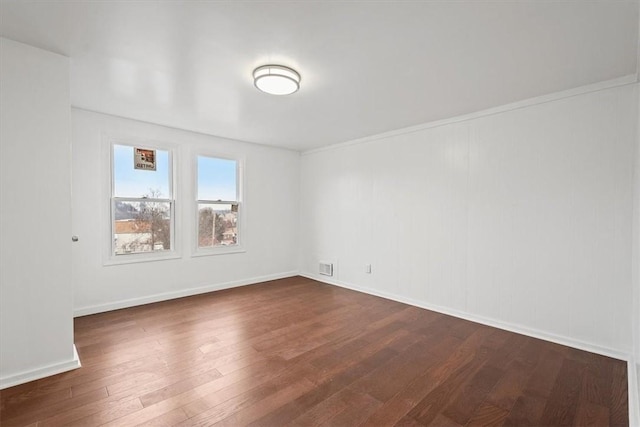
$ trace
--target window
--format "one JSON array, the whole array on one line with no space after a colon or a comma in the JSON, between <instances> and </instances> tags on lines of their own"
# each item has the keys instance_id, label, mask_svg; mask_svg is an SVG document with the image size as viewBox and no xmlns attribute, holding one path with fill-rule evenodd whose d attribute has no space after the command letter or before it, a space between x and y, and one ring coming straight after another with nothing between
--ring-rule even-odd
<instances>
[{"instance_id":1,"label":"window","mask_svg":"<svg viewBox=\"0 0 640 427\"><path fill-rule=\"evenodd\" d=\"M172 172L172 152L154 147L112 144L112 182L111 213L112 257L130 256L140 254L166 254L174 249L174 207Z\"/></svg>"},{"instance_id":2,"label":"window","mask_svg":"<svg viewBox=\"0 0 640 427\"><path fill-rule=\"evenodd\" d=\"M196 201L197 223L197 250L210 252L215 247L219 253L221 248L238 249L240 241L239 231L240 225L240 212L239 169L238 160L228 159L206 156L197 156L197 174L196 178L197 192Z\"/></svg>"}]
</instances>

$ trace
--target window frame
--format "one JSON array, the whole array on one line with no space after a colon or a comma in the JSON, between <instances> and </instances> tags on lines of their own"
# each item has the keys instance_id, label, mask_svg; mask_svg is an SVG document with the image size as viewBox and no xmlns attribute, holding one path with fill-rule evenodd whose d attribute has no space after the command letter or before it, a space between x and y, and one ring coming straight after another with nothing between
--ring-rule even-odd
<instances>
[{"instance_id":1,"label":"window frame","mask_svg":"<svg viewBox=\"0 0 640 427\"><path fill-rule=\"evenodd\" d=\"M105 157L108 161L108 168L106 190L109 216L105 235L106 239L104 260L103 265L113 265L156 261L181 258L180 241L178 237L180 233L179 227L178 190L176 178L177 174L178 155L176 145L153 140L131 137L118 137L103 135L105 151ZM167 250L122 254L115 254L115 206L117 201L152 202L169 203L170 209L170 242L171 248ZM115 197L115 177L114 168L115 164L114 153L116 145L131 147L146 148L168 152L168 182L170 194L168 198Z\"/></svg>"},{"instance_id":2,"label":"window frame","mask_svg":"<svg viewBox=\"0 0 640 427\"><path fill-rule=\"evenodd\" d=\"M209 150L196 150L192 156L192 167L193 211L191 217L194 221L193 234L192 257L221 255L226 254L242 253L246 252L246 236L247 232L245 219L246 203L244 199L244 158ZM236 227L237 229L237 241L236 245L224 246L199 247L199 204L222 205L230 205L237 204L238 208ZM224 160L236 161L236 200L232 201L214 200L206 199L202 200L198 198L199 189L198 174L198 157L205 157Z\"/></svg>"}]
</instances>

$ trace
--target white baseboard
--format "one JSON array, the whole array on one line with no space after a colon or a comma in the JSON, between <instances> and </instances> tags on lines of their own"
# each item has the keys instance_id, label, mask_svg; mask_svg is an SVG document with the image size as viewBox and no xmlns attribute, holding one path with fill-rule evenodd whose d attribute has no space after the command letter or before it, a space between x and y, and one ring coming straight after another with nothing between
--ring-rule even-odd
<instances>
[{"instance_id":1,"label":"white baseboard","mask_svg":"<svg viewBox=\"0 0 640 427\"><path fill-rule=\"evenodd\" d=\"M630 360L630 354L618 350L600 346L568 337L555 334L527 327L477 315L441 306L430 304L423 301L417 300L386 292L381 292L377 290L348 283L317 275L300 272L299 275L310 279L376 296L429 310L493 327L563 345L621 360Z\"/></svg>"},{"instance_id":2,"label":"white baseboard","mask_svg":"<svg viewBox=\"0 0 640 427\"><path fill-rule=\"evenodd\" d=\"M638 379L638 367L640 362L630 358L628 362L628 386L629 408L629 423L630 427L640 427L640 393Z\"/></svg>"},{"instance_id":3,"label":"white baseboard","mask_svg":"<svg viewBox=\"0 0 640 427\"><path fill-rule=\"evenodd\" d=\"M298 275L298 270L256 277L234 281L191 288L136 298L117 301L103 304L82 307L74 309L74 317L78 317L93 314L158 302L206 293L231 288L249 285L267 281L280 279Z\"/></svg>"},{"instance_id":4,"label":"white baseboard","mask_svg":"<svg viewBox=\"0 0 640 427\"><path fill-rule=\"evenodd\" d=\"M50 376L76 369L81 367L81 363L75 345L73 347L73 356L72 360L67 361L54 364L23 372L5 377L0 378L0 390L18 385Z\"/></svg>"}]
</instances>

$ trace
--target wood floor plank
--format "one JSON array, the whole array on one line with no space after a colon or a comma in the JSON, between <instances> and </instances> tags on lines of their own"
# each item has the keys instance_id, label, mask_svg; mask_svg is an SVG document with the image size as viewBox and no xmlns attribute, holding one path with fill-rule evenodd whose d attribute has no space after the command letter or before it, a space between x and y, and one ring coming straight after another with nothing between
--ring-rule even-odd
<instances>
[{"instance_id":1,"label":"wood floor plank","mask_svg":"<svg viewBox=\"0 0 640 427\"><path fill-rule=\"evenodd\" d=\"M313 388L313 384L304 377L309 368L303 365L298 365L286 369L280 373L271 375L271 381L266 381L256 387L244 385L228 392L210 394L197 401L198 408L193 405L186 409L191 418L183 425L211 425L233 416L239 412L246 413L245 409L250 409L264 400L270 398L284 389L294 394L299 392L303 394L305 390ZM199 407L206 409L198 413ZM201 407L201 403L206 404Z\"/></svg>"},{"instance_id":2,"label":"wood floor plank","mask_svg":"<svg viewBox=\"0 0 640 427\"><path fill-rule=\"evenodd\" d=\"M365 376L351 386L351 388L370 395L381 402L386 402L409 385L415 379L434 366L441 359L433 354L445 354L460 341L455 337L444 337L435 343L427 342L420 340L386 364L381 366L369 375Z\"/></svg>"},{"instance_id":3,"label":"wood floor plank","mask_svg":"<svg viewBox=\"0 0 640 427\"><path fill-rule=\"evenodd\" d=\"M431 424L429 424L433 426L446 427L462 427L462 425L452 420L446 416L442 414L438 414ZM418 423L418 425L423 425L419 423ZM407 419L406 417L405 420Z\"/></svg>"},{"instance_id":4,"label":"wood floor plank","mask_svg":"<svg viewBox=\"0 0 640 427\"><path fill-rule=\"evenodd\" d=\"M582 392L586 401L597 405L608 405L608 397L610 396L613 379L612 365L608 364L595 371L588 367L584 374L582 388Z\"/></svg>"},{"instance_id":5,"label":"wood floor plank","mask_svg":"<svg viewBox=\"0 0 640 427\"><path fill-rule=\"evenodd\" d=\"M307 393L271 412L254 423L258 425L268 426L272 425L283 425L294 419L339 391L351 385L355 381L364 376L369 372L396 356L396 353L389 349L383 349L378 352L339 373L323 382L318 384L311 390Z\"/></svg>"},{"instance_id":6,"label":"wood floor plank","mask_svg":"<svg viewBox=\"0 0 640 427\"><path fill-rule=\"evenodd\" d=\"M329 420L339 413L343 411L349 404L350 399L354 392L347 388L342 388L340 391L324 399L318 404L305 411L299 416L286 424L282 424L290 427L297 426L310 426L327 425Z\"/></svg>"},{"instance_id":7,"label":"wood floor plank","mask_svg":"<svg viewBox=\"0 0 640 427\"><path fill-rule=\"evenodd\" d=\"M208 418L203 425L227 426L231 427L248 425L253 421L262 417L268 413L275 407L279 407L290 401L295 399L313 388L314 384L305 378L291 383L273 393L255 404L237 411L221 420L212 424L218 417Z\"/></svg>"},{"instance_id":8,"label":"wood floor plank","mask_svg":"<svg viewBox=\"0 0 640 427\"><path fill-rule=\"evenodd\" d=\"M438 415L448 405L450 401L457 398L461 390L470 379L482 366L486 356L483 352L478 352L473 359L459 368L450 376L424 397L408 414L419 422L425 424L431 423Z\"/></svg>"},{"instance_id":9,"label":"wood floor plank","mask_svg":"<svg viewBox=\"0 0 640 427\"><path fill-rule=\"evenodd\" d=\"M526 387L526 393L532 395L539 397L546 400L554 386L564 360L565 359L563 355L554 351L547 351L542 355L540 362L536 367Z\"/></svg>"},{"instance_id":10,"label":"wood floor plank","mask_svg":"<svg viewBox=\"0 0 640 427\"><path fill-rule=\"evenodd\" d=\"M576 414L580 392L583 380L584 370L584 365L569 359L565 359L545 407L541 420L543 424L552 424L567 426L573 425Z\"/></svg>"},{"instance_id":11,"label":"wood floor plank","mask_svg":"<svg viewBox=\"0 0 640 427\"><path fill-rule=\"evenodd\" d=\"M485 401L508 412L511 410L517 399L522 393L524 388L532 373L532 370L519 361L515 360L509 365L504 374L499 380L495 386L489 393Z\"/></svg>"},{"instance_id":12,"label":"wood floor plank","mask_svg":"<svg viewBox=\"0 0 640 427\"><path fill-rule=\"evenodd\" d=\"M498 382L488 395L485 402L501 408L509 412L513 407L518 397L522 394L536 367L538 366L543 349L538 345L540 341L531 339L517 340L515 347L513 341L508 339L503 342L503 346L497 351L492 359L488 363L493 366L506 367L504 375ZM509 356L505 360L505 354Z\"/></svg>"},{"instance_id":13,"label":"wood floor plank","mask_svg":"<svg viewBox=\"0 0 640 427\"><path fill-rule=\"evenodd\" d=\"M164 413L154 418L147 421L136 424L137 426L142 427L142 426L149 427L168 427L173 426L189 418L182 408L179 408L174 410L167 413Z\"/></svg>"},{"instance_id":14,"label":"wood floor plank","mask_svg":"<svg viewBox=\"0 0 640 427\"><path fill-rule=\"evenodd\" d=\"M46 420L41 423L44 426L65 426L76 427L104 425L111 421L115 420L124 416L135 412L143 408L142 404L139 399L130 399L132 400L127 400L116 402L107 409L103 410L80 419L75 422L60 424Z\"/></svg>"},{"instance_id":15,"label":"wood floor plank","mask_svg":"<svg viewBox=\"0 0 640 427\"><path fill-rule=\"evenodd\" d=\"M34 406L38 407L51 405L59 402L63 402L71 398L72 396L71 388L65 388L58 391L41 395L36 394L32 397L27 394L19 394L7 398L3 412L4 416L9 417L15 416L28 409Z\"/></svg>"},{"instance_id":16,"label":"wood floor plank","mask_svg":"<svg viewBox=\"0 0 640 427\"><path fill-rule=\"evenodd\" d=\"M540 420L544 410L546 402L546 399L538 397L534 395L521 395L516 401L509 415L503 425L512 427L523 426L540 427Z\"/></svg>"},{"instance_id":17,"label":"wood floor plank","mask_svg":"<svg viewBox=\"0 0 640 427\"><path fill-rule=\"evenodd\" d=\"M361 424L364 420L368 418L370 414L380 407L382 403L367 394L361 393L354 393L354 396L348 401L348 405L340 412L335 415L327 421L327 425L340 426L356 426Z\"/></svg>"},{"instance_id":18,"label":"wood floor plank","mask_svg":"<svg viewBox=\"0 0 640 427\"><path fill-rule=\"evenodd\" d=\"M191 426L195 425L260 426L356 426L428 425L453 426L628 425L627 371L625 362L318 282L300 276L74 319L76 345L82 360L83 368L0 391L0 425L5 426Z\"/></svg>"},{"instance_id":19,"label":"wood floor plank","mask_svg":"<svg viewBox=\"0 0 640 427\"><path fill-rule=\"evenodd\" d=\"M627 367L623 362L618 361L613 366L613 374L609 405L610 420L609 421L611 426L626 426L629 424L628 409Z\"/></svg>"},{"instance_id":20,"label":"wood floor plank","mask_svg":"<svg viewBox=\"0 0 640 427\"><path fill-rule=\"evenodd\" d=\"M582 426L591 426L595 427L609 424L609 411L606 407L587 402L583 402L578 407L575 421L575 425Z\"/></svg>"},{"instance_id":21,"label":"wood floor plank","mask_svg":"<svg viewBox=\"0 0 640 427\"><path fill-rule=\"evenodd\" d=\"M165 400L170 397L177 395L190 390L204 384L214 381L222 376L218 370L214 369L204 373L191 376L181 380L172 383L156 391L140 396L140 400L144 407L150 406L157 402Z\"/></svg>"},{"instance_id":22,"label":"wood floor plank","mask_svg":"<svg viewBox=\"0 0 640 427\"><path fill-rule=\"evenodd\" d=\"M369 426L392 425L398 422L422 400L426 395L432 391L453 371L458 368L458 364L467 359L467 353L461 350L461 342L459 338L450 336L445 338L446 343L438 351L430 353L430 361L432 365L423 373L415 378L405 387L388 400L365 420L363 424Z\"/></svg>"},{"instance_id":23,"label":"wood floor plank","mask_svg":"<svg viewBox=\"0 0 640 427\"><path fill-rule=\"evenodd\" d=\"M34 420L42 420L51 416L51 414L77 414L77 409L97 401L102 401L109 397L105 386L101 389L92 391L79 396L73 396L70 400L61 401L51 405L35 405L31 406L25 411L16 416L11 417L5 416L5 413L0 414L0 423L3 427L20 426L24 426Z\"/></svg>"},{"instance_id":24,"label":"wood floor plank","mask_svg":"<svg viewBox=\"0 0 640 427\"><path fill-rule=\"evenodd\" d=\"M470 427L498 427L503 425L509 415L509 411L486 402L480 405L480 406L466 425Z\"/></svg>"},{"instance_id":25,"label":"wood floor plank","mask_svg":"<svg viewBox=\"0 0 640 427\"><path fill-rule=\"evenodd\" d=\"M121 421L131 424L142 423L179 408L183 409L189 417L195 416L209 409L213 406L252 389L263 385L282 372L286 367L282 362L274 361L263 361L201 385L178 394L172 394L159 401L155 392L152 398L155 402L134 414L124 417ZM145 394L140 397L141 401L151 399Z\"/></svg>"},{"instance_id":26,"label":"wood floor plank","mask_svg":"<svg viewBox=\"0 0 640 427\"><path fill-rule=\"evenodd\" d=\"M488 394L503 375L505 371L489 365L485 365L479 369L476 373L463 388L457 398L448 404L442 414L456 422L463 425L469 421Z\"/></svg>"}]
</instances>

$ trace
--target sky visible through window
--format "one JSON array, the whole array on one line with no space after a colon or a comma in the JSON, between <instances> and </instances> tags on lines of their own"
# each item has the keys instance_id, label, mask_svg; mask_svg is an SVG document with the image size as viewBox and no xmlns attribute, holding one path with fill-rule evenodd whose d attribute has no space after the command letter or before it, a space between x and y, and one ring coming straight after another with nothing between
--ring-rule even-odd
<instances>
[{"instance_id":1,"label":"sky visible through window","mask_svg":"<svg viewBox=\"0 0 640 427\"><path fill-rule=\"evenodd\" d=\"M237 165L237 161L211 157L198 156L198 200L210 200L235 201L237 197L236 187Z\"/></svg>"},{"instance_id":2,"label":"sky visible through window","mask_svg":"<svg viewBox=\"0 0 640 427\"><path fill-rule=\"evenodd\" d=\"M155 198L170 198L169 152L164 150L156 150L156 171L140 170L134 169L134 160L133 147L121 145L114 145L114 197L122 197L139 198L145 196L150 196L151 191L159 192Z\"/></svg>"},{"instance_id":3,"label":"sky visible through window","mask_svg":"<svg viewBox=\"0 0 640 427\"><path fill-rule=\"evenodd\" d=\"M156 198L171 198L170 190L169 157L169 152L165 150L156 150L156 171L140 170L134 169L133 146L114 145L114 197L138 198L150 195L151 191L160 191ZM235 201L237 197L236 185L237 169L237 161L203 156L198 156L197 160L198 176L198 200L212 200Z\"/></svg>"}]
</instances>

